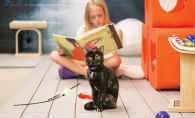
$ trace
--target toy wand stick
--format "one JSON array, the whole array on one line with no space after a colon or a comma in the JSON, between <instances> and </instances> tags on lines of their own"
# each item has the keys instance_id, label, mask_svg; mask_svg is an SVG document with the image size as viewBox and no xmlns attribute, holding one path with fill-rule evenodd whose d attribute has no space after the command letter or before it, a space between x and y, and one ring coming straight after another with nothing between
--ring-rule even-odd
<instances>
[{"instance_id":1,"label":"toy wand stick","mask_svg":"<svg viewBox=\"0 0 195 118\"><path fill-rule=\"evenodd\" d=\"M18 106L27 105L38 104L42 103L49 102L58 98L62 96L65 96L65 92L64 94L59 93L61 94L58 94L51 98L46 101L33 103L25 104L18 104L13 106ZM70 90L78 86L79 84L80 86L80 83L70 88Z\"/></svg>"}]
</instances>

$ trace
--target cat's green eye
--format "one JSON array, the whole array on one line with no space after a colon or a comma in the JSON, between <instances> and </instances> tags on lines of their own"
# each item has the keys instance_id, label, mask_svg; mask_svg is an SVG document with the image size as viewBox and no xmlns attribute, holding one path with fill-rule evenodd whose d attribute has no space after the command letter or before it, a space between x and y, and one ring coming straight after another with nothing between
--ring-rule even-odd
<instances>
[{"instance_id":1,"label":"cat's green eye","mask_svg":"<svg viewBox=\"0 0 195 118\"><path fill-rule=\"evenodd\" d=\"M89 60L92 60L92 57L88 57Z\"/></svg>"}]
</instances>

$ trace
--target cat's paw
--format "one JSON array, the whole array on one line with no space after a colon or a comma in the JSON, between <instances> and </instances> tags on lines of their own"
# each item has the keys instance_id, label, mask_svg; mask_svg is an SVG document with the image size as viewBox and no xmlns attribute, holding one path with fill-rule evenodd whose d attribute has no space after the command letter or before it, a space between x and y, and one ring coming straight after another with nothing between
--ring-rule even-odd
<instances>
[{"instance_id":1,"label":"cat's paw","mask_svg":"<svg viewBox=\"0 0 195 118\"><path fill-rule=\"evenodd\" d=\"M102 109L100 108L96 108L97 113L98 112L102 112Z\"/></svg>"}]
</instances>

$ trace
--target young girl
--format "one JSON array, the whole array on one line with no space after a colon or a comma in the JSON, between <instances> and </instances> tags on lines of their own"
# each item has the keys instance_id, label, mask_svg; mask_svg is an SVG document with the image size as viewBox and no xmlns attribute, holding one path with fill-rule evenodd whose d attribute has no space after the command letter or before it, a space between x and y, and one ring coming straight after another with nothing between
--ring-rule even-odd
<instances>
[{"instance_id":1,"label":"young girl","mask_svg":"<svg viewBox=\"0 0 195 118\"><path fill-rule=\"evenodd\" d=\"M111 23L108 12L106 2L105 4L104 0L91 0L87 3L85 13L85 25L81 26L78 30L77 33L77 37L88 31L102 26L107 24L111 24ZM88 67L86 66L86 62L84 61L80 61L72 59L69 59L63 56L62 56L65 52L65 50L58 46L57 49L57 51L53 51L50 56L53 61L62 66L59 67L64 70L63 71L62 73L59 73L62 79L63 78L68 78L77 76L78 74L86 76ZM121 63L121 58L117 55L117 51L113 52L112 53L105 56L104 57L104 65L112 68L115 70L117 70ZM115 24L115 28L120 38L120 31Z\"/></svg>"}]
</instances>

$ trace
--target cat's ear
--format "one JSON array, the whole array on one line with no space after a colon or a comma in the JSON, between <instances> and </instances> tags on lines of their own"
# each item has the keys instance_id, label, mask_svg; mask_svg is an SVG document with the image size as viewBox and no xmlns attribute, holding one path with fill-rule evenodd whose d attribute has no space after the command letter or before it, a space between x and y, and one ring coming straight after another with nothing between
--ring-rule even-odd
<instances>
[{"instance_id":1,"label":"cat's ear","mask_svg":"<svg viewBox=\"0 0 195 118\"><path fill-rule=\"evenodd\" d=\"M99 49L99 50L103 55L104 53L104 46L101 46Z\"/></svg>"},{"instance_id":2,"label":"cat's ear","mask_svg":"<svg viewBox=\"0 0 195 118\"><path fill-rule=\"evenodd\" d=\"M83 50L86 57L88 55L86 54L90 51L86 48L83 48Z\"/></svg>"}]
</instances>

